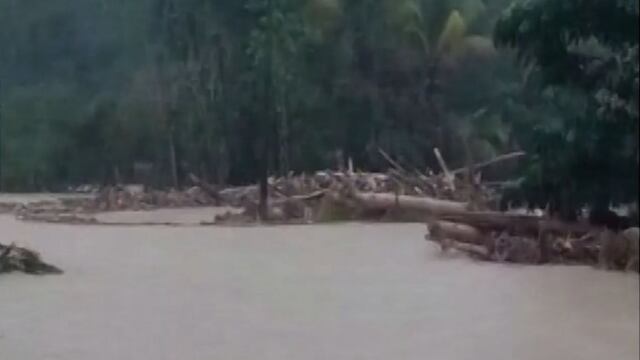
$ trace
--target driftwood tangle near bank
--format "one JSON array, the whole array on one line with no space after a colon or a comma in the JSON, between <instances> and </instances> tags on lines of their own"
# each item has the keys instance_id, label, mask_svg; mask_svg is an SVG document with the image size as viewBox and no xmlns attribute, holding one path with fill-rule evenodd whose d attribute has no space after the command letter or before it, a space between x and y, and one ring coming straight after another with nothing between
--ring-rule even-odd
<instances>
[{"instance_id":1,"label":"driftwood tangle near bank","mask_svg":"<svg viewBox=\"0 0 640 360\"><path fill-rule=\"evenodd\" d=\"M520 152L504 155L479 164L469 164L461 169L449 170L442 153L435 151L442 171L435 174L429 170L422 171L399 163L380 148L379 153L390 164L387 173L368 173L357 171L351 161L348 170L337 171L327 170L314 173L268 178L268 219L258 218L259 189L257 185L224 188L210 184L191 173L189 177L194 187L181 191L171 189L167 191L152 190L137 186L121 186L101 189L94 198L75 201L67 200L60 204L31 204L19 207L16 213L21 220L79 223L99 223L87 214L100 211L129 210L146 210L165 207L226 206L238 209L216 217L212 224L243 225L258 223L291 224L352 220L399 221L426 222L429 230L428 239L439 243L444 250L454 248L484 260L530 263L563 262L595 264L603 241L597 236L600 230L583 223L567 223L544 216L496 211L500 193L481 181L481 169L503 161L507 161L525 156Z\"/></svg>"}]
</instances>

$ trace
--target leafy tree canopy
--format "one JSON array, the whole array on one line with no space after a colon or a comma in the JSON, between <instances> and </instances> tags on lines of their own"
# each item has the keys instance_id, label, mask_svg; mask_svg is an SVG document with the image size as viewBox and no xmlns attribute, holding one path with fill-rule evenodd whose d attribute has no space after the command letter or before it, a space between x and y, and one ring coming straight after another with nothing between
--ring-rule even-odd
<instances>
[{"instance_id":1,"label":"leafy tree canopy","mask_svg":"<svg viewBox=\"0 0 640 360\"><path fill-rule=\"evenodd\" d=\"M538 109L519 117L520 129L527 134L523 143L528 144L536 155L528 165L524 185L527 192L542 202L551 202L567 216L574 216L577 207L587 204L604 209L612 203L635 201L638 194L638 18L638 1L611 0L522 0L515 2L505 11L496 24L494 36L497 45L515 49L521 63L528 67L529 88L546 89L541 96L529 95L529 99L537 98ZM545 111L538 106L546 102Z\"/></svg>"}]
</instances>

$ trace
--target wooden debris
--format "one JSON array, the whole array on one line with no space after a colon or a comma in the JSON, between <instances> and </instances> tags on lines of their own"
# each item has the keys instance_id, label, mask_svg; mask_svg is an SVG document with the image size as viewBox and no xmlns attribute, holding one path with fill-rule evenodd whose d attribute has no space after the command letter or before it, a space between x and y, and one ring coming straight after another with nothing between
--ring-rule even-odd
<instances>
[{"instance_id":1,"label":"wooden debris","mask_svg":"<svg viewBox=\"0 0 640 360\"><path fill-rule=\"evenodd\" d=\"M61 274L62 270L41 260L40 255L35 251L25 248L19 247L14 244L6 245L0 244L0 274L12 272L22 272L35 275L54 274Z\"/></svg>"},{"instance_id":2,"label":"wooden debris","mask_svg":"<svg viewBox=\"0 0 640 360\"><path fill-rule=\"evenodd\" d=\"M515 159L520 158L526 156L526 152L515 152L511 153L498 156L490 160L478 164L474 164L473 167L476 170L491 166L498 163ZM464 167L457 169L453 170L449 173L456 175L464 173L468 171L468 167Z\"/></svg>"},{"instance_id":3,"label":"wooden debris","mask_svg":"<svg viewBox=\"0 0 640 360\"><path fill-rule=\"evenodd\" d=\"M639 262L639 232L638 227L633 227L625 230L619 233L615 233L611 230L603 229L598 235L602 243L599 255L598 265L603 268L608 269L624 268L627 271L638 270Z\"/></svg>"},{"instance_id":4,"label":"wooden debris","mask_svg":"<svg viewBox=\"0 0 640 360\"><path fill-rule=\"evenodd\" d=\"M372 209L387 209L398 208L414 210L421 210L429 214L437 214L458 213L466 211L467 204L453 201L436 199L429 197L424 197L401 195L397 195L384 193L380 194L372 193L356 192L350 195L365 208Z\"/></svg>"},{"instance_id":5,"label":"wooden debris","mask_svg":"<svg viewBox=\"0 0 640 360\"><path fill-rule=\"evenodd\" d=\"M442 170L444 175L444 179L447 183L451 191L455 191L456 190L455 183L455 179L454 175L450 172L446 163L438 148L434 148L434 153L439 164Z\"/></svg>"},{"instance_id":6,"label":"wooden debris","mask_svg":"<svg viewBox=\"0 0 640 360\"><path fill-rule=\"evenodd\" d=\"M14 212L21 204L16 203L12 202L7 202L3 203L0 203L0 214L5 214Z\"/></svg>"},{"instance_id":7,"label":"wooden debris","mask_svg":"<svg viewBox=\"0 0 640 360\"><path fill-rule=\"evenodd\" d=\"M220 195L219 193L220 189L215 186L208 183L202 180L195 175L191 173L188 178L197 186L191 189L195 190L193 191L197 191L201 188L207 195L216 200L220 201Z\"/></svg>"},{"instance_id":8,"label":"wooden debris","mask_svg":"<svg viewBox=\"0 0 640 360\"><path fill-rule=\"evenodd\" d=\"M365 173L356 171L351 161L344 171L319 171L313 174L289 175L268 180L268 224L304 224L321 222L361 220L370 221L399 221L426 222L429 227L428 239L440 244L444 251L452 249L464 252L475 258L490 261L533 264L544 263L597 264L599 259L605 268L638 268L637 239L629 236L633 231L603 237L599 228L585 223L568 223L540 215L521 213L499 212L488 203L478 205L478 198L490 198L497 195L477 180L455 178L462 170L449 171L443 162L443 174L427 174L400 164L380 148L380 153L390 165L388 173ZM18 206L9 205L21 220L77 224L92 224L99 223L90 214L100 211L131 210L143 210L167 207L213 206L222 205L237 208L215 218L214 224L243 225L262 223L258 215L259 190L257 185L252 185L219 189L192 175L193 187L180 191L172 189L164 191L147 189L134 186L107 187L99 191L95 198L69 201L35 203ZM481 164L466 167L466 175L497 162L520 157L523 153L512 153Z\"/></svg>"},{"instance_id":9,"label":"wooden debris","mask_svg":"<svg viewBox=\"0 0 640 360\"><path fill-rule=\"evenodd\" d=\"M453 246L454 242L469 244L474 245L484 246L486 242L486 236L479 230L469 225L444 221L432 221L434 220L428 222L428 228L429 234L427 235L429 240L439 243L444 251L446 251Z\"/></svg>"},{"instance_id":10,"label":"wooden debris","mask_svg":"<svg viewBox=\"0 0 640 360\"><path fill-rule=\"evenodd\" d=\"M537 236L541 232L550 232L556 234L573 234L581 236L597 229L587 224L577 223L569 223L537 216L505 213L494 211L462 211L457 213L452 212L439 216L443 220L465 223L486 231L500 231L507 230L516 234Z\"/></svg>"}]
</instances>

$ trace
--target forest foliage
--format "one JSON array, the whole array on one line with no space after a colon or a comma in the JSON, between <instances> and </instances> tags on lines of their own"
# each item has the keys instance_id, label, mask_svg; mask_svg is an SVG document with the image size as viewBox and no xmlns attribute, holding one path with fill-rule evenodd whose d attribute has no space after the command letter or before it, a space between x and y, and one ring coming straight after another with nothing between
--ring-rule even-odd
<instances>
[{"instance_id":1,"label":"forest foliage","mask_svg":"<svg viewBox=\"0 0 640 360\"><path fill-rule=\"evenodd\" d=\"M573 209L585 203L625 202L637 197L638 133L638 1L572 0L71 0L27 1L0 0L0 185L7 190L55 190L71 184L133 182L136 165L151 164L155 186L181 186L192 172L213 183L248 183L271 174L284 174L336 166L337 158L350 159L362 170L381 170L387 166L377 151L381 148L406 165L420 169L439 169L432 148L439 148L453 168L509 151L524 150L530 155L519 169L503 169L495 175L523 178L518 198L560 209Z\"/></svg>"}]
</instances>

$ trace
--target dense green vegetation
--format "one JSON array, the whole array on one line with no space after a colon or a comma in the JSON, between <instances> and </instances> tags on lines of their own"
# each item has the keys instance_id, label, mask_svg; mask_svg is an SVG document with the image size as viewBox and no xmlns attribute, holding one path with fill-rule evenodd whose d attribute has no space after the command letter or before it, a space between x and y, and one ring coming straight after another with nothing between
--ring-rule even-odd
<instances>
[{"instance_id":1,"label":"dense green vegetation","mask_svg":"<svg viewBox=\"0 0 640 360\"><path fill-rule=\"evenodd\" d=\"M215 0L0 0L0 184L7 190L41 190L88 182L108 183L132 180L135 163L151 163L158 186L180 186L190 171L216 183L252 182L269 174L296 172L336 166L336 153L353 160L358 168L374 170L386 166L376 150L381 147L404 163L419 168L438 168L432 150L438 146L452 166L483 160L508 150L523 149L532 154L522 168L524 198L569 211L586 202L627 201L637 196L637 151L638 1L572 0Z\"/></svg>"},{"instance_id":2,"label":"dense green vegetation","mask_svg":"<svg viewBox=\"0 0 640 360\"><path fill-rule=\"evenodd\" d=\"M495 28L495 38L498 45L516 48L521 64L534 66L528 76L539 79L544 96L553 100L553 113L531 110L529 119L519 126L530 135L519 138L524 146L533 149L535 155L527 169L524 186L525 194L535 194L541 203L549 203L567 217L574 217L576 207L585 203L600 209L608 208L609 204L638 199L638 48L639 2L635 0L568 0L562 1L544 0L518 1L505 12ZM535 116L546 114L541 120Z\"/></svg>"}]
</instances>

